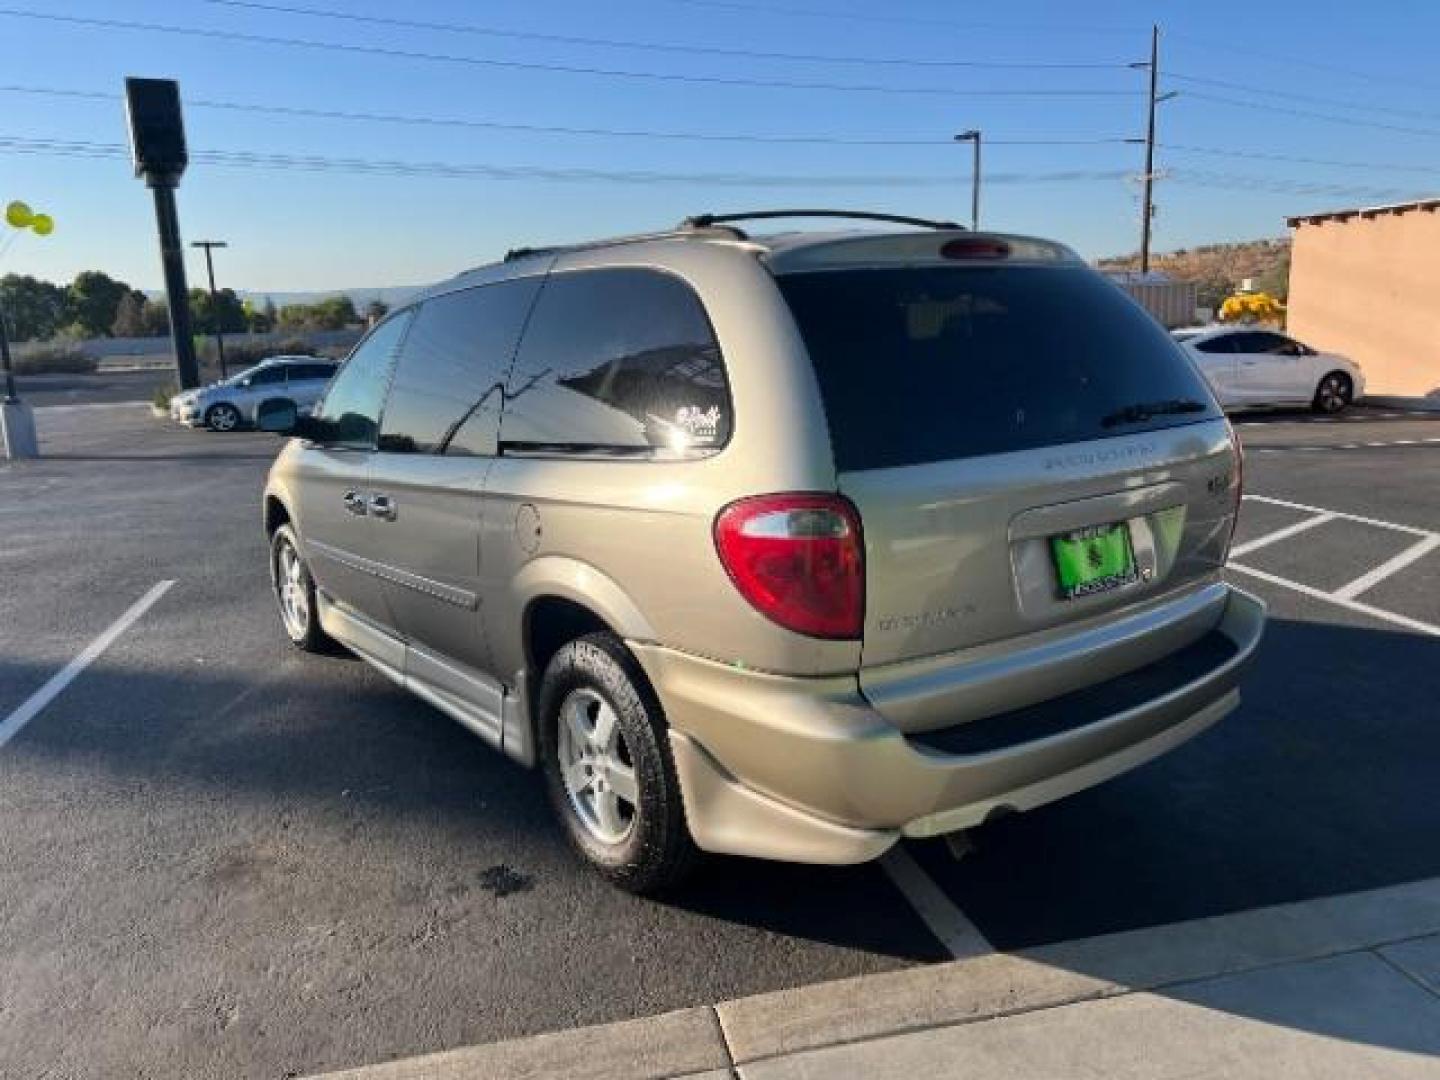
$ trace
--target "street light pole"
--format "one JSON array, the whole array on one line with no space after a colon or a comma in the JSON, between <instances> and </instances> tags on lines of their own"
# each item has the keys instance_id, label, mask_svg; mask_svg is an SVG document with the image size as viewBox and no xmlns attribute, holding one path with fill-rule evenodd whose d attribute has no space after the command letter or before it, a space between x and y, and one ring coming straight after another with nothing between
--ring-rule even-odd
<instances>
[{"instance_id":1,"label":"street light pole","mask_svg":"<svg viewBox=\"0 0 1440 1080\"><path fill-rule=\"evenodd\" d=\"M203 248L205 252L211 305L211 314L214 321L214 335L221 378L228 377L224 352L223 333L221 329L213 264L212 249L229 247L226 241L206 240L192 241L192 247Z\"/></svg>"},{"instance_id":2,"label":"street light pole","mask_svg":"<svg viewBox=\"0 0 1440 1080\"><path fill-rule=\"evenodd\" d=\"M971 227L972 231L978 231L981 184L981 152L982 132L977 129L970 129L955 136L955 141L970 141L973 145L972 182L972 200Z\"/></svg>"}]
</instances>

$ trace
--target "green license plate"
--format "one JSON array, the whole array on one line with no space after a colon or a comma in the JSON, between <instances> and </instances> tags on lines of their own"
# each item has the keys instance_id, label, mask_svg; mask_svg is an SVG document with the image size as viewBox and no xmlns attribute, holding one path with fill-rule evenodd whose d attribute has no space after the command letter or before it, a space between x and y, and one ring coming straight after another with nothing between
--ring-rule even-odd
<instances>
[{"instance_id":1,"label":"green license plate","mask_svg":"<svg viewBox=\"0 0 1440 1080\"><path fill-rule=\"evenodd\" d=\"M1052 537L1050 541L1061 599L1070 599L1107 591L1138 580L1128 526L1125 522L1082 529Z\"/></svg>"}]
</instances>

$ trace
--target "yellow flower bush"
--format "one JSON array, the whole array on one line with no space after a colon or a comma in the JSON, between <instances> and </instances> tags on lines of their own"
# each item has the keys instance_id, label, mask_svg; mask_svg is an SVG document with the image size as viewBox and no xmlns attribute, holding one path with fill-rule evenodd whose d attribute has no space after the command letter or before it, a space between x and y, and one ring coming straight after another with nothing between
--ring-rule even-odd
<instances>
[{"instance_id":1,"label":"yellow flower bush","mask_svg":"<svg viewBox=\"0 0 1440 1080\"><path fill-rule=\"evenodd\" d=\"M1285 308L1275 297L1263 292L1234 294L1224 300L1219 310L1219 320L1226 322L1281 322Z\"/></svg>"}]
</instances>

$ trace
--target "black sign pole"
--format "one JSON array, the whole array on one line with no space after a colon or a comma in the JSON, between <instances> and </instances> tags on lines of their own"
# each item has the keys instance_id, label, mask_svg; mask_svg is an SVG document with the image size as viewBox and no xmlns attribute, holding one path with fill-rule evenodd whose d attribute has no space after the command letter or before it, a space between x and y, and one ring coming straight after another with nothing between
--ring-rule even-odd
<instances>
[{"instance_id":1,"label":"black sign pole","mask_svg":"<svg viewBox=\"0 0 1440 1080\"><path fill-rule=\"evenodd\" d=\"M143 178L153 194L179 388L190 389L200 385L194 347L181 239L174 192L188 163L178 84L173 80L126 77L126 102L129 131L136 175Z\"/></svg>"},{"instance_id":2,"label":"black sign pole","mask_svg":"<svg viewBox=\"0 0 1440 1080\"><path fill-rule=\"evenodd\" d=\"M167 184L152 184L160 246L160 251L168 303L170 326L176 361L177 379L181 389L190 389L201 385L193 340L187 284L175 197L174 187Z\"/></svg>"}]
</instances>

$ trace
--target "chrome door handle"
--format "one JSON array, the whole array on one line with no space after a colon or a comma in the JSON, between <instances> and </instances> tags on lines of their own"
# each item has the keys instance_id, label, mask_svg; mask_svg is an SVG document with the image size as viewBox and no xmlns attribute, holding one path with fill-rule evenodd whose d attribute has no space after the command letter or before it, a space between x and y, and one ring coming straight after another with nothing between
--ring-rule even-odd
<instances>
[{"instance_id":1,"label":"chrome door handle","mask_svg":"<svg viewBox=\"0 0 1440 1080\"><path fill-rule=\"evenodd\" d=\"M353 515L364 516L367 512L366 500L356 490L347 490L342 497L343 502L346 510Z\"/></svg>"},{"instance_id":2,"label":"chrome door handle","mask_svg":"<svg viewBox=\"0 0 1440 1080\"><path fill-rule=\"evenodd\" d=\"M369 500L369 513L373 516L388 521L395 521L397 514L397 509L390 497L382 494L373 494Z\"/></svg>"}]
</instances>

